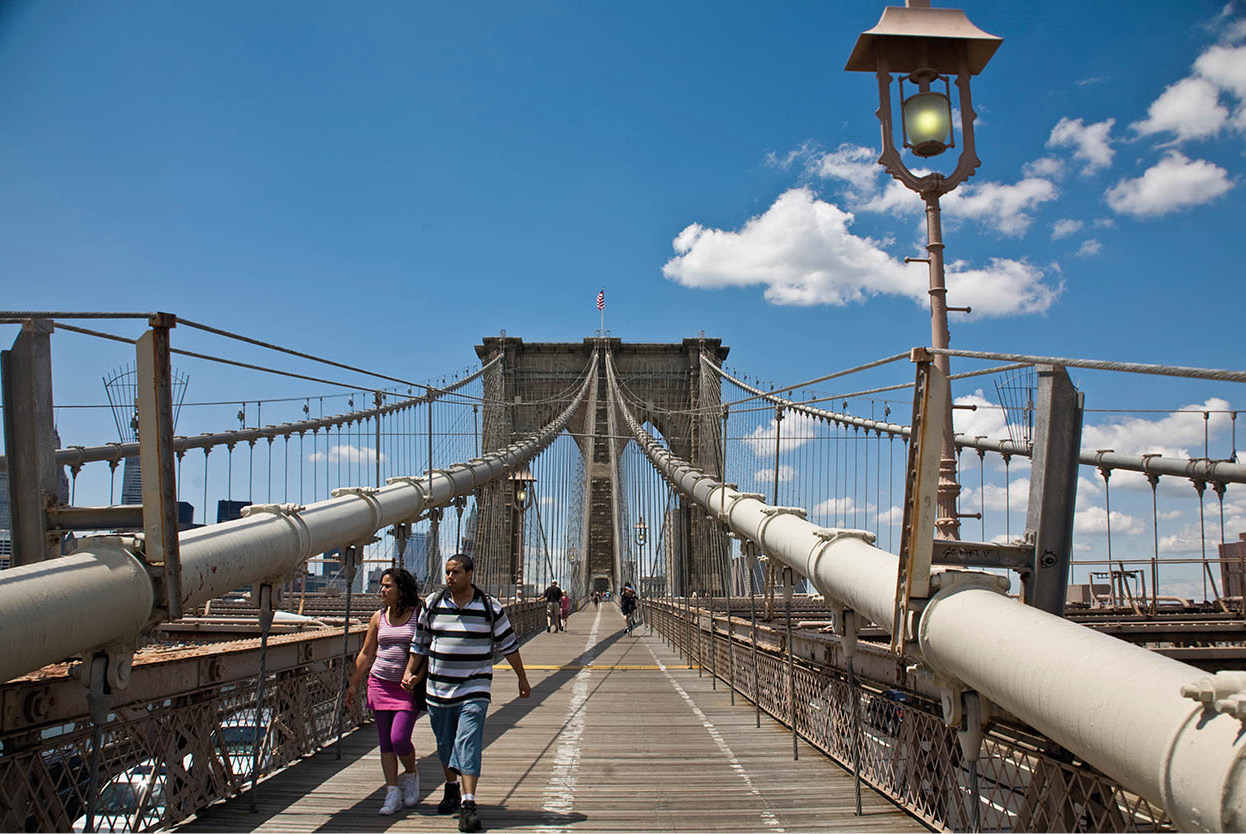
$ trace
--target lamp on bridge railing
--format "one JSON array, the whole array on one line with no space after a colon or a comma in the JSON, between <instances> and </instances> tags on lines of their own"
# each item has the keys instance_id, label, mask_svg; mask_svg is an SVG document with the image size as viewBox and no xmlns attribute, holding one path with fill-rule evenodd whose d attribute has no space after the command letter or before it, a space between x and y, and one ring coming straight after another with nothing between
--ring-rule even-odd
<instances>
[{"instance_id":1,"label":"lamp on bridge railing","mask_svg":"<svg viewBox=\"0 0 1246 834\"><path fill-rule=\"evenodd\" d=\"M512 523L512 546L511 550L512 568L511 572L515 583L515 592L517 600L522 601L524 597L524 517L534 500L534 487L536 479L527 468L523 468L511 474L510 478L513 490Z\"/></svg>"},{"instance_id":2,"label":"lamp on bridge railing","mask_svg":"<svg viewBox=\"0 0 1246 834\"><path fill-rule=\"evenodd\" d=\"M647 540L648 525L645 522L642 515L633 526L635 543L639 546L643 547Z\"/></svg>"},{"instance_id":3,"label":"lamp on bridge railing","mask_svg":"<svg viewBox=\"0 0 1246 834\"><path fill-rule=\"evenodd\" d=\"M961 10L930 8L928 0L909 0L905 7L886 7L876 27L861 34L844 69L875 73L879 91L878 117L882 128L882 152L878 161L888 173L923 198L926 206L928 257L904 260L928 263L932 348L947 348L949 342L947 316L949 309L969 313L969 308L947 307L939 199L973 174L980 163L975 151L973 125L976 115L971 104L970 77L980 73L1003 40L976 28ZM923 159L936 156L955 146L951 79L954 75L959 98L961 150L955 169L950 175L934 172L918 175L909 170L895 145L891 96L892 81L896 82L901 105L902 145ZM937 526L941 538L958 538L960 525L955 502L959 493L950 403L945 418L939 476ZM949 373L948 357L939 354L934 362L945 375ZM905 98L905 81L917 88Z\"/></svg>"}]
</instances>

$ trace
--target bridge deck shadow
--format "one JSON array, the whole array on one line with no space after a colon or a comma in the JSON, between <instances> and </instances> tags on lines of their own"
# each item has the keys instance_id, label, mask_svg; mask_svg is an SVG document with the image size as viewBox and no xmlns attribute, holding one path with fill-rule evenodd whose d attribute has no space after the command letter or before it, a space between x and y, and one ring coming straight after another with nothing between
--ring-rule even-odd
<instances>
[{"instance_id":1,"label":"bridge deck shadow","mask_svg":"<svg viewBox=\"0 0 1246 834\"><path fill-rule=\"evenodd\" d=\"M739 696L733 708L724 684L711 692L711 680L682 664L657 635L624 636L622 617L612 604L574 614L565 633L540 633L521 650L533 688L532 698L520 701L510 667L496 669L478 800L485 829L535 830L792 831L919 831L927 829L867 786L863 787L863 816L854 816L852 776L803 742L800 761L792 762L789 735L766 716L757 730L751 705ZM375 730L371 723L343 738L341 761L330 746L260 783L256 814L249 813L247 792L215 805L176 829L182 831L455 831L456 820L435 814L443 779L426 717L418 720L414 737L422 786L422 803L388 818L376 814L384 793Z\"/></svg>"}]
</instances>

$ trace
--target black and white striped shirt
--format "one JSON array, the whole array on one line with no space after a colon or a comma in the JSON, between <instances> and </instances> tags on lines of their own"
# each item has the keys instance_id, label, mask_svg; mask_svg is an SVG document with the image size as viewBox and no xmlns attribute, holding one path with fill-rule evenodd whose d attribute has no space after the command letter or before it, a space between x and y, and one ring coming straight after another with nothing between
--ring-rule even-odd
<instances>
[{"instance_id":1,"label":"black and white striped shirt","mask_svg":"<svg viewBox=\"0 0 1246 834\"><path fill-rule=\"evenodd\" d=\"M428 596L420 613L415 636L411 644L411 653L428 657L428 673L426 685L427 702L441 706L456 704L473 699L490 700L494 648L499 649L504 656L518 650L518 642L514 631L500 603L477 589L471 601L461 608L454 603L453 596L440 590ZM491 638L489 626L490 616L486 608L486 599L493 610L493 629Z\"/></svg>"}]
</instances>

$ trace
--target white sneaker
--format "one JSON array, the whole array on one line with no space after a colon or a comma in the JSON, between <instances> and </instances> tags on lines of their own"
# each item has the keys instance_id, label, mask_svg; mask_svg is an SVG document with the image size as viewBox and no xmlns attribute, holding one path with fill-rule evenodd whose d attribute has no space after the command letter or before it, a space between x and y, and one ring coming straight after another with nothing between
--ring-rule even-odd
<instances>
[{"instance_id":1,"label":"white sneaker","mask_svg":"<svg viewBox=\"0 0 1246 834\"><path fill-rule=\"evenodd\" d=\"M381 815L392 815L397 812L402 805L402 794L397 786L387 786L385 800L378 813Z\"/></svg>"},{"instance_id":2,"label":"white sneaker","mask_svg":"<svg viewBox=\"0 0 1246 834\"><path fill-rule=\"evenodd\" d=\"M399 785L402 789L403 795L403 803L405 807L413 807L417 805L419 801L420 785L418 772L400 774L399 781Z\"/></svg>"}]
</instances>

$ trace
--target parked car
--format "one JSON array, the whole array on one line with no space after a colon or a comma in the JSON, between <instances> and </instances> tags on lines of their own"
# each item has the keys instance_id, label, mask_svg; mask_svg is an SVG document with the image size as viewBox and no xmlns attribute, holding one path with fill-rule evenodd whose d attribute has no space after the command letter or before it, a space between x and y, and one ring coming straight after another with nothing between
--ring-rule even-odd
<instances>
[{"instance_id":1,"label":"parked car","mask_svg":"<svg viewBox=\"0 0 1246 834\"><path fill-rule=\"evenodd\" d=\"M95 804L94 829L98 832L124 832L158 827L165 814L165 787L168 777L167 765L152 759L147 759L116 775L101 787ZM72 831L79 832L85 831L86 813L74 821ZM183 761L183 767L190 768L192 756L188 754Z\"/></svg>"},{"instance_id":2,"label":"parked car","mask_svg":"<svg viewBox=\"0 0 1246 834\"><path fill-rule=\"evenodd\" d=\"M258 735L263 746L260 752L260 768L265 771L272 763L272 735L266 732L271 724L273 716L271 709L263 709L262 720L257 726L255 708L246 708L231 714L221 720L217 730L220 746L228 760L229 767L234 776L243 779L250 777L254 760L253 755L255 741Z\"/></svg>"}]
</instances>

